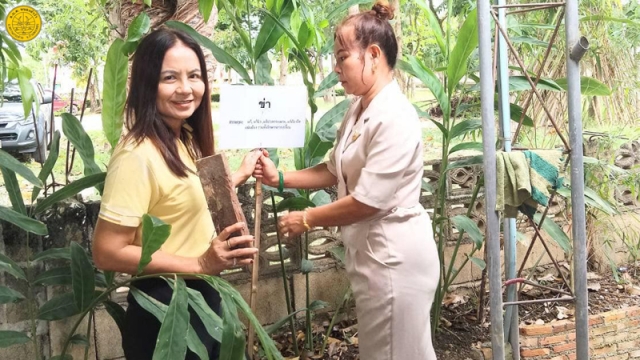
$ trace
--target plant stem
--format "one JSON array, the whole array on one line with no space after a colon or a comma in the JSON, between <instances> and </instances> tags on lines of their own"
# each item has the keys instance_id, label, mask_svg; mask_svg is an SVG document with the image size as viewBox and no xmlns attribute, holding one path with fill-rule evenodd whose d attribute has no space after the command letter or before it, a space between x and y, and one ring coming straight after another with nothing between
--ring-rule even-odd
<instances>
[{"instance_id":1,"label":"plant stem","mask_svg":"<svg viewBox=\"0 0 640 360\"><path fill-rule=\"evenodd\" d=\"M278 222L277 219L277 213L275 199L273 192L270 192L274 218L276 221L276 236L277 240L280 259L280 264L284 290L288 315L292 313L289 291L287 281L286 271L284 263L284 258L281 241L277 227ZM299 357L299 351L297 342L296 337L296 333L295 320L291 317L290 322L292 336L292 340L294 348L294 355Z\"/></svg>"},{"instance_id":2,"label":"plant stem","mask_svg":"<svg viewBox=\"0 0 640 360\"><path fill-rule=\"evenodd\" d=\"M310 282L309 273L305 273L306 289L306 325L307 335L309 350L313 352L314 348L313 347L313 338L311 322L310 297ZM309 261L308 260L309 256L309 245L308 232L305 232L305 260Z\"/></svg>"},{"instance_id":3,"label":"plant stem","mask_svg":"<svg viewBox=\"0 0 640 360\"><path fill-rule=\"evenodd\" d=\"M94 315L95 314L93 309L92 309L88 319L87 329L86 336L88 343L85 349L84 360L88 360L90 343L91 341L91 332L92 322ZM74 334L69 334L72 335Z\"/></svg>"}]
</instances>

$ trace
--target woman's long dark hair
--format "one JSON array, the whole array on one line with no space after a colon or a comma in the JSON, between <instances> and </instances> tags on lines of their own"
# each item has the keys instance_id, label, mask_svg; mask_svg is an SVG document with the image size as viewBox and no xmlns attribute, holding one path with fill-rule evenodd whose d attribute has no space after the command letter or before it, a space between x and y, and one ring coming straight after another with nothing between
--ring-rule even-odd
<instances>
[{"instance_id":1,"label":"woman's long dark hair","mask_svg":"<svg viewBox=\"0 0 640 360\"><path fill-rule=\"evenodd\" d=\"M133 57L129 92L126 104L126 119L125 123L128 133L125 138L139 143L145 139L149 139L161 154L170 170L178 177L186 177L189 169L180 158L178 150L177 138L174 132L163 122L157 108L157 96L161 70L165 54L171 48L180 42L195 52L199 60L201 71L201 78L204 83L205 89L200 105L186 121L193 131L182 128L180 138L185 144L191 157L195 160L202 157L213 155L214 151L213 128L212 123L209 86L204 55L198 43L184 32L172 29L162 28L152 32L141 41Z\"/></svg>"}]
</instances>

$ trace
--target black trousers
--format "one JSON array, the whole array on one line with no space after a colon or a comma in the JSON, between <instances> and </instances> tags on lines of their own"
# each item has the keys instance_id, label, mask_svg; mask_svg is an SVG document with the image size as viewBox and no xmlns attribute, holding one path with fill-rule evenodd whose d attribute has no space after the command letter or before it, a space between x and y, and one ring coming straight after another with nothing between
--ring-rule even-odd
<instances>
[{"instance_id":1,"label":"black trousers","mask_svg":"<svg viewBox=\"0 0 640 360\"><path fill-rule=\"evenodd\" d=\"M126 360L151 360L152 358L161 324L159 320L136 302L133 295L129 294L127 298L129 305L126 312L123 338L122 342ZM157 278L134 281L132 285L157 300L167 305L171 302L172 290L165 280ZM207 350L211 360L218 360L220 344L209 335L206 328L193 309L189 305L190 323ZM220 295L203 280L195 279L185 279L187 287L199 291L203 296L208 305L218 314L220 314ZM185 360L198 360L198 356L188 349Z\"/></svg>"}]
</instances>

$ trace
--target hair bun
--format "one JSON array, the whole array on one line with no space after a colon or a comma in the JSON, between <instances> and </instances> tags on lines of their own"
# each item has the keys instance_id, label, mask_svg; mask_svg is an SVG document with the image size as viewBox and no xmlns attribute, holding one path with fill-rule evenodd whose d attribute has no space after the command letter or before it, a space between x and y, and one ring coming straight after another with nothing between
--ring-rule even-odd
<instances>
[{"instance_id":1,"label":"hair bun","mask_svg":"<svg viewBox=\"0 0 640 360\"><path fill-rule=\"evenodd\" d=\"M373 15L382 20L392 20L394 17L394 9L390 5L388 1L384 0L378 0L373 6L371 11Z\"/></svg>"}]
</instances>

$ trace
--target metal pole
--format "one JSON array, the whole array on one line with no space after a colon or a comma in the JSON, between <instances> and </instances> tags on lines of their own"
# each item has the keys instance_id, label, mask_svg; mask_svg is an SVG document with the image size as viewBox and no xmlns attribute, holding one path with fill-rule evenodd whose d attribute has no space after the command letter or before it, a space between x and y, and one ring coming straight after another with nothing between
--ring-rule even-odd
<instances>
[{"instance_id":1,"label":"metal pole","mask_svg":"<svg viewBox=\"0 0 640 360\"><path fill-rule=\"evenodd\" d=\"M576 52L580 56L572 58L571 54L574 45L581 46L586 50L586 46L581 41L579 33L579 23L578 0L567 0L565 14L567 83L568 87L567 95L568 107L569 134L572 151L570 156L571 164L571 191L572 213L572 230L574 249L574 294L576 298L576 337L577 359L589 359L588 307L586 239L584 188L583 147L581 109L581 99L579 57L585 52Z\"/></svg>"},{"instance_id":2,"label":"metal pole","mask_svg":"<svg viewBox=\"0 0 640 360\"><path fill-rule=\"evenodd\" d=\"M499 32L495 40L498 44L498 66L499 84L498 88L499 94L499 109L500 121L505 152L511 152L511 121L509 92L508 47L505 36ZM515 218L508 218L504 217L504 237L505 277L507 281L516 277L517 248L516 245L516 223ZM514 360L519 360L519 350L518 311L518 307L509 307L505 309L504 329L505 339L511 344ZM517 285L506 286L506 302L516 302L516 295ZM499 22L504 29L507 30L506 9L502 7L498 9L498 16ZM506 0L496 0L498 6L506 5Z\"/></svg>"},{"instance_id":3,"label":"metal pole","mask_svg":"<svg viewBox=\"0 0 640 360\"><path fill-rule=\"evenodd\" d=\"M479 44L481 96L481 106L484 156L483 160L485 195L486 229L487 262L490 290L491 333L493 360L504 360L504 335L503 331L501 271L499 232L499 218L496 210L496 188L497 184L496 171L496 164L494 102L493 62L492 58L490 0L478 0L477 12Z\"/></svg>"}]
</instances>

